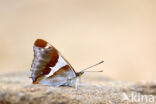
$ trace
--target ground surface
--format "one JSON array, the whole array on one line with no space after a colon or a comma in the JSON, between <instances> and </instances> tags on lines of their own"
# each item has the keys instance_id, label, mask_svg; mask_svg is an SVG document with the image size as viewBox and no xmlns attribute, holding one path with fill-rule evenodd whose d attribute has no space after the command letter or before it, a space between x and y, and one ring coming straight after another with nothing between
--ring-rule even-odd
<instances>
[{"instance_id":1,"label":"ground surface","mask_svg":"<svg viewBox=\"0 0 156 104\"><path fill-rule=\"evenodd\" d=\"M115 81L107 79L103 79L102 78L100 82L95 82L89 83L89 81L87 82L88 81L83 82L79 85L77 91L75 88L69 87L54 87L50 86L34 85L31 84L31 80L26 76L29 76L25 73L13 73L11 74L0 75L0 104L97 104L148 104L155 104L156 102L156 81L146 82L123 82ZM133 94L135 98L131 98ZM153 98L154 100L151 99Z\"/></svg>"}]
</instances>

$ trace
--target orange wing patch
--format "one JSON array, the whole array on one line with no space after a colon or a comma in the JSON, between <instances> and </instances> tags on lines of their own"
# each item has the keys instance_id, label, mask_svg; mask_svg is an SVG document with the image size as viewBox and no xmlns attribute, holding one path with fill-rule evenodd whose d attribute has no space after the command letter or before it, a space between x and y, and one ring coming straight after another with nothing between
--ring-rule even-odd
<instances>
[{"instance_id":1,"label":"orange wing patch","mask_svg":"<svg viewBox=\"0 0 156 104\"><path fill-rule=\"evenodd\" d=\"M51 53L51 59L49 63L48 64L49 66L54 67L56 64L58 60L59 56L57 51L53 46L53 49Z\"/></svg>"},{"instance_id":2,"label":"orange wing patch","mask_svg":"<svg viewBox=\"0 0 156 104\"><path fill-rule=\"evenodd\" d=\"M41 39L37 39L34 44L35 44L35 46L43 48L46 47L47 43L47 42Z\"/></svg>"}]
</instances>

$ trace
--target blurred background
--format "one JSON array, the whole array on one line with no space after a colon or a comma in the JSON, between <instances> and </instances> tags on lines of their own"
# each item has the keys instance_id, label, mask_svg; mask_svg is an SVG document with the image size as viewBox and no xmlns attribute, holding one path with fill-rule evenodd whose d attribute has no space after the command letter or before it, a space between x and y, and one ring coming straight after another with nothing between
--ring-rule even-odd
<instances>
[{"instance_id":1,"label":"blurred background","mask_svg":"<svg viewBox=\"0 0 156 104\"><path fill-rule=\"evenodd\" d=\"M87 73L84 78L93 78L98 75L99 79L106 76L118 80L127 81L150 80L156 80L156 0L0 0L0 70L1 74L13 72L30 72L30 69L33 57L33 43L37 38L41 38L46 40L56 47L72 65L77 72L84 68L103 60L106 62L90 70L99 70L103 69L105 71L102 73Z\"/></svg>"}]
</instances>

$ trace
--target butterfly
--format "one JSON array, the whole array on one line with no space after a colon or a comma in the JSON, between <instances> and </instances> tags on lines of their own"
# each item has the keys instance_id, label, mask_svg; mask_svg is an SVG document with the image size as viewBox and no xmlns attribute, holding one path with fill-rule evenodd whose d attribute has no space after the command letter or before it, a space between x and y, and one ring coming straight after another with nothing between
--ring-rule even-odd
<instances>
[{"instance_id":1,"label":"butterfly","mask_svg":"<svg viewBox=\"0 0 156 104\"><path fill-rule=\"evenodd\" d=\"M32 62L31 69L31 73L32 83L35 84L49 85L54 86L74 86L76 82L77 78L83 75L85 70L92 67L102 63L104 62L102 61L99 63L85 69L79 72L75 72L74 68L71 65L61 54L57 49L46 41L42 39L37 39L34 44L33 51L34 49L34 58Z\"/></svg>"}]
</instances>

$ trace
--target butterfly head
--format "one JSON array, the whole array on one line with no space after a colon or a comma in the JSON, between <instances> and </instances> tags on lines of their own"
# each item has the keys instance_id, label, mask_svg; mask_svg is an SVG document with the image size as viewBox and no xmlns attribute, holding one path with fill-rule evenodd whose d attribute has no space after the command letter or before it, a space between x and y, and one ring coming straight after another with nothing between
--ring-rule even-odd
<instances>
[{"instance_id":1,"label":"butterfly head","mask_svg":"<svg viewBox=\"0 0 156 104\"><path fill-rule=\"evenodd\" d=\"M75 76L79 77L83 75L85 73L83 72L79 72L75 74L77 75Z\"/></svg>"}]
</instances>

